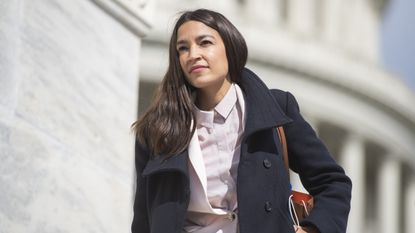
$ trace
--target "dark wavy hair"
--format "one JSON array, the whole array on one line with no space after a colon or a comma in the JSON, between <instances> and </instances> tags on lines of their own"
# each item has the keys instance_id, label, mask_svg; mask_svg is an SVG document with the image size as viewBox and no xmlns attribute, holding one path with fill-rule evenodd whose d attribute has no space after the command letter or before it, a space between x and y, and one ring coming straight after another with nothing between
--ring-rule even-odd
<instances>
[{"instance_id":1,"label":"dark wavy hair","mask_svg":"<svg viewBox=\"0 0 415 233\"><path fill-rule=\"evenodd\" d=\"M205 9L200 9L192 11L186 11L181 14L176 23L171 36L169 47L169 63L167 71L158 89L155 97L148 110L131 126L136 133L138 141L150 151L152 157L157 156L168 158L186 149L195 130L196 123L192 111L192 92L194 88L186 81L185 77L180 65L178 52L176 48L177 38L177 33L180 26L189 21L198 21L216 30L222 38L225 46L228 63L229 75L232 82L238 83L243 69L246 63L248 53L246 43L242 35L232 23L220 13Z\"/></svg>"}]
</instances>

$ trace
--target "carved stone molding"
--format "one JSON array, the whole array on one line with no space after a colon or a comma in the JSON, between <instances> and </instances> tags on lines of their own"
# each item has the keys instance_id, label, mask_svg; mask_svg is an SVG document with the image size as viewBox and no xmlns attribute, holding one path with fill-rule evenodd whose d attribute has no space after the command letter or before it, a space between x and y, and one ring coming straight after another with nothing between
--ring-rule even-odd
<instances>
[{"instance_id":1,"label":"carved stone molding","mask_svg":"<svg viewBox=\"0 0 415 233\"><path fill-rule=\"evenodd\" d=\"M150 0L141 0L137 1L139 2L139 7L142 8L146 7L148 5L149 1Z\"/></svg>"},{"instance_id":2,"label":"carved stone molding","mask_svg":"<svg viewBox=\"0 0 415 233\"><path fill-rule=\"evenodd\" d=\"M118 2L123 5L129 8L134 11L135 10L138 8L139 9L144 9L148 4L150 0L114 0L112 1Z\"/></svg>"},{"instance_id":3,"label":"carved stone molding","mask_svg":"<svg viewBox=\"0 0 415 233\"><path fill-rule=\"evenodd\" d=\"M148 32L152 25L151 25L149 17L150 16L149 11L151 11L150 6L150 0L91 0L100 7L106 12L126 27L133 33L140 37L144 37Z\"/></svg>"}]
</instances>

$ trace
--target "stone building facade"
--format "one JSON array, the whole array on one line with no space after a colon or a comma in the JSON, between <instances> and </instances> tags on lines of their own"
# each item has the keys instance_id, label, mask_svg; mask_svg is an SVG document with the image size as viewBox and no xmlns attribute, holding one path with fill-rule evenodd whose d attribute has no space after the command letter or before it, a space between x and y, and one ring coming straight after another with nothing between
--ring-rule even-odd
<instances>
[{"instance_id":1,"label":"stone building facade","mask_svg":"<svg viewBox=\"0 0 415 233\"><path fill-rule=\"evenodd\" d=\"M136 117L137 109L137 94L139 75L139 59L141 39L150 29L150 19L151 5L141 1L124 1L102 0L90 1L80 0L68 1L46 0L38 1L24 0L0 1L0 233L40 232L45 233L68 232L129 232L131 221L132 201L134 190L134 138L129 127Z\"/></svg>"}]
</instances>

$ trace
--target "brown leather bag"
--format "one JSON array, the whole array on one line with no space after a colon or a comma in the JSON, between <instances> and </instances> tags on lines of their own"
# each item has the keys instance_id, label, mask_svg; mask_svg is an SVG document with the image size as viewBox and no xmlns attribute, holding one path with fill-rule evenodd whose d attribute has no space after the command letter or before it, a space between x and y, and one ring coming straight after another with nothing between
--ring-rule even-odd
<instances>
[{"instance_id":1,"label":"brown leather bag","mask_svg":"<svg viewBox=\"0 0 415 233\"><path fill-rule=\"evenodd\" d=\"M288 202L290 213L295 226L299 226L299 224L303 219L309 215L312 210L314 203L313 197L309 194L291 190L293 191ZM289 178L289 165L288 150L287 143L284 130L282 126L276 128L277 129L283 152L283 158L286 170Z\"/></svg>"}]
</instances>

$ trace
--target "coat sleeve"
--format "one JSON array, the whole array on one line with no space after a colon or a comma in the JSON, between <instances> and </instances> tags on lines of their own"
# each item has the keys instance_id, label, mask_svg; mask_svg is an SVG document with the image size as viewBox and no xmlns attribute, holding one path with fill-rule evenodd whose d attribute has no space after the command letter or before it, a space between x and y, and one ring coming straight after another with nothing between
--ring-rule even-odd
<instances>
[{"instance_id":1,"label":"coat sleeve","mask_svg":"<svg viewBox=\"0 0 415 233\"><path fill-rule=\"evenodd\" d=\"M317 227L321 233L342 233L346 232L347 221L350 208L351 192L351 180L345 174L344 170L336 163L323 143L317 136L313 129L304 119L301 115L297 102L292 94L288 92L276 91L272 91L275 97L287 114L293 121L284 126L287 142L290 167L293 171L299 174L302 184L314 198L315 205L310 215L299 224L306 226L313 225Z\"/></svg>"},{"instance_id":2,"label":"coat sleeve","mask_svg":"<svg viewBox=\"0 0 415 233\"><path fill-rule=\"evenodd\" d=\"M147 208L146 193L147 193L146 188L146 179L142 175L143 169L147 163L149 154L136 140L135 151L135 163L137 180L135 198L133 210L134 211L133 215L133 219L131 229L132 233L150 233L149 226L149 221Z\"/></svg>"}]
</instances>

